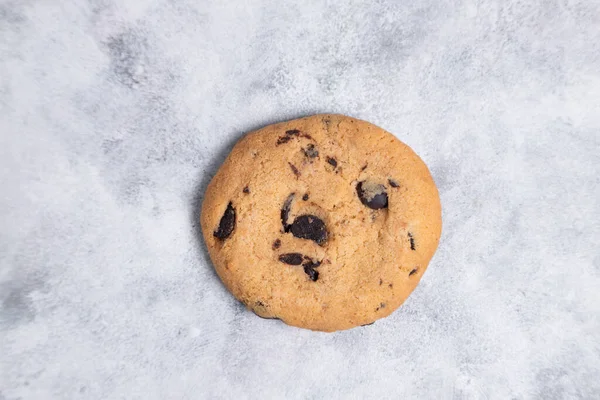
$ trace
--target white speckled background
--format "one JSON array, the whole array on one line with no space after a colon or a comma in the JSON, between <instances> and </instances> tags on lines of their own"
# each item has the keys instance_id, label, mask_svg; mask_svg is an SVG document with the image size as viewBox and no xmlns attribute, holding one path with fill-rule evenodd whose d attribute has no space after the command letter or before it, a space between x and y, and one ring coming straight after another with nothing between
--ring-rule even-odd
<instances>
[{"instance_id":1,"label":"white speckled background","mask_svg":"<svg viewBox=\"0 0 600 400\"><path fill-rule=\"evenodd\" d=\"M581 0L350 1L0 0L0 399L236 399L240 398L511 399L595 399L600 393L600 2ZM418 289L399 311L373 325L333 334L315 333L257 317L243 308L221 285L209 262L196 225L203 189L240 135L266 124L318 112L342 113L371 121L391 131L416 150L429 165L440 190L445 220L441 245Z\"/></svg>"}]
</instances>

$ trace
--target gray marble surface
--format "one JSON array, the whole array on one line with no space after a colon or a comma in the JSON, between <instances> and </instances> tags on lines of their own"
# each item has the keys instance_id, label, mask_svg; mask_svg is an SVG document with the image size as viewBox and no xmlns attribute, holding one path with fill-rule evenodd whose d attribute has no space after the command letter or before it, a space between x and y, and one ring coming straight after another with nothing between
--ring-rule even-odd
<instances>
[{"instance_id":1,"label":"gray marble surface","mask_svg":"<svg viewBox=\"0 0 600 400\"><path fill-rule=\"evenodd\" d=\"M0 399L235 399L239 398L514 399L600 399L600 3L586 0L345 1L97 0L0 0ZM440 189L445 227L438 251L417 290L399 311L371 326L330 334L291 328L278 321L263 320L246 311L223 287L209 263L196 223L205 186L236 140L246 132L269 123L320 112L342 113L371 121L396 134L426 160Z\"/></svg>"}]
</instances>

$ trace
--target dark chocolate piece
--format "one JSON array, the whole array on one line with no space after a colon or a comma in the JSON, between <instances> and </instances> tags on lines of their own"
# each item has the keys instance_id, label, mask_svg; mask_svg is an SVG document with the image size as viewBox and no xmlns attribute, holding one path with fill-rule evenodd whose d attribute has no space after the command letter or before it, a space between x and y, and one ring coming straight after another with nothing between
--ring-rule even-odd
<instances>
[{"instance_id":1,"label":"dark chocolate piece","mask_svg":"<svg viewBox=\"0 0 600 400\"><path fill-rule=\"evenodd\" d=\"M325 224L321 219L313 215L299 215L294 221L291 226L290 230L293 235L298 238L312 240L321 246L327 239L327 232Z\"/></svg>"},{"instance_id":2,"label":"dark chocolate piece","mask_svg":"<svg viewBox=\"0 0 600 400\"><path fill-rule=\"evenodd\" d=\"M300 173L298 169L293 164L288 162L288 163L294 174L298 177L300 176Z\"/></svg>"},{"instance_id":3,"label":"dark chocolate piece","mask_svg":"<svg viewBox=\"0 0 600 400\"><path fill-rule=\"evenodd\" d=\"M388 198L387 193L384 186L379 184L372 184L362 181L357 184L356 189L359 198L362 203L366 206L372 209L380 209L388 207Z\"/></svg>"},{"instance_id":4,"label":"dark chocolate piece","mask_svg":"<svg viewBox=\"0 0 600 400\"><path fill-rule=\"evenodd\" d=\"M284 253L286 254L281 254L279 257L279 261L289 265L298 265L302 264L304 257L302 254L298 253Z\"/></svg>"},{"instance_id":5,"label":"dark chocolate piece","mask_svg":"<svg viewBox=\"0 0 600 400\"><path fill-rule=\"evenodd\" d=\"M230 201L220 221L217 229L213 233L214 237L223 240L229 237L232 233L235 227L236 221L236 212Z\"/></svg>"},{"instance_id":6,"label":"dark chocolate piece","mask_svg":"<svg viewBox=\"0 0 600 400\"><path fill-rule=\"evenodd\" d=\"M304 256L305 261L302 265L304 269L304 271L309 277L312 281L317 281L319 274L314 268L316 268L321 265L321 261L312 260L309 256Z\"/></svg>"},{"instance_id":7,"label":"dark chocolate piece","mask_svg":"<svg viewBox=\"0 0 600 400\"><path fill-rule=\"evenodd\" d=\"M416 251L415 241L413 236L411 232L408 232L408 236L410 243L410 249L414 251L415 249Z\"/></svg>"},{"instance_id":8,"label":"dark chocolate piece","mask_svg":"<svg viewBox=\"0 0 600 400\"><path fill-rule=\"evenodd\" d=\"M290 136L283 136L279 137L276 144L278 145L283 144L288 142L293 138Z\"/></svg>"},{"instance_id":9,"label":"dark chocolate piece","mask_svg":"<svg viewBox=\"0 0 600 400\"><path fill-rule=\"evenodd\" d=\"M304 258L305 262L302 265L306 268L315 268L321 265L321 261L316 260L318 261L313 260L309 257L308 256L304 256Z\"/></svg>"},{"instance_id":10,"label":"dark chocolate piece","mask_svg":"<svg viewBox=\"0 0 600 400\"><path fill-rule=\"evenodd\" d=\"M284 203L280 214L282 222L284 232L289 232L290 228L290 226L287 221L289 221L288 220L291 204L295 195L295 193L291 193L287 198Z\"/></svg>"},{"instance_id":11,"label":"dark chocolate piece","mask_svg":"<svg viewBox=\"0 0 600 400\"><path fill-rule=\"evenodd\" d=\"M304 266L304 271L309 277L313 282L317 281L319 276L319 272L312 268Z\"/></svg>"}]
</instances>

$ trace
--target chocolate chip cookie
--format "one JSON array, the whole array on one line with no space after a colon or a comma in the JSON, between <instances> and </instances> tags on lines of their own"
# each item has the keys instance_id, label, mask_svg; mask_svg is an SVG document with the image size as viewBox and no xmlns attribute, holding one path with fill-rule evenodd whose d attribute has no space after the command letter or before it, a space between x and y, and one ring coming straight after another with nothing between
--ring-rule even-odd
<instances>
[{"instance_id":1,"label":"chocolate chip cookie","mask_svg":"<svg viewBox=\"0 0 600 400\"><path fill-rule=\"evenodd\" d=\"M262 318L278 318L290 325L321 331L335 331L368 324L391 313L403 303L417 285L437 247L441 231L441 210L438 192L426 165L409 147L384 130L367 122L340 115L323 114L271 125L246 135L236 145L207 188L202 207L201 224L207 247L218 274L232 294Z\"/></svg>"}]
</instances>

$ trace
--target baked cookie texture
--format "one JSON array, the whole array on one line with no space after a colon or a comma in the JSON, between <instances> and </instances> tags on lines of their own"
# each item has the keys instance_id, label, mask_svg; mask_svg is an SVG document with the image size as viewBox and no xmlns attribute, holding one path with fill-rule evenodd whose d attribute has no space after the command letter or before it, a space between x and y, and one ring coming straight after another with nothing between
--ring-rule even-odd
<instances>
[{"instance_id":1,"label":"baked cookie texture","mask_svg":"<svg viewBox=\"0 0 600 400\"><path fill-rule=\"evenodd\" d=\"M384 130L368 122L340 115L322 114L271 125L248 134L237 143L208 186L202 206L201 223L204 239L218 275L231 293L259 316L266 318L278 318L290 325L320 331L337 331L371 323L390 314L399 307L416 287L437 247L441 232L441 209L438 191L426 165L409 147Z\"/></svg>"}]
</instances>

